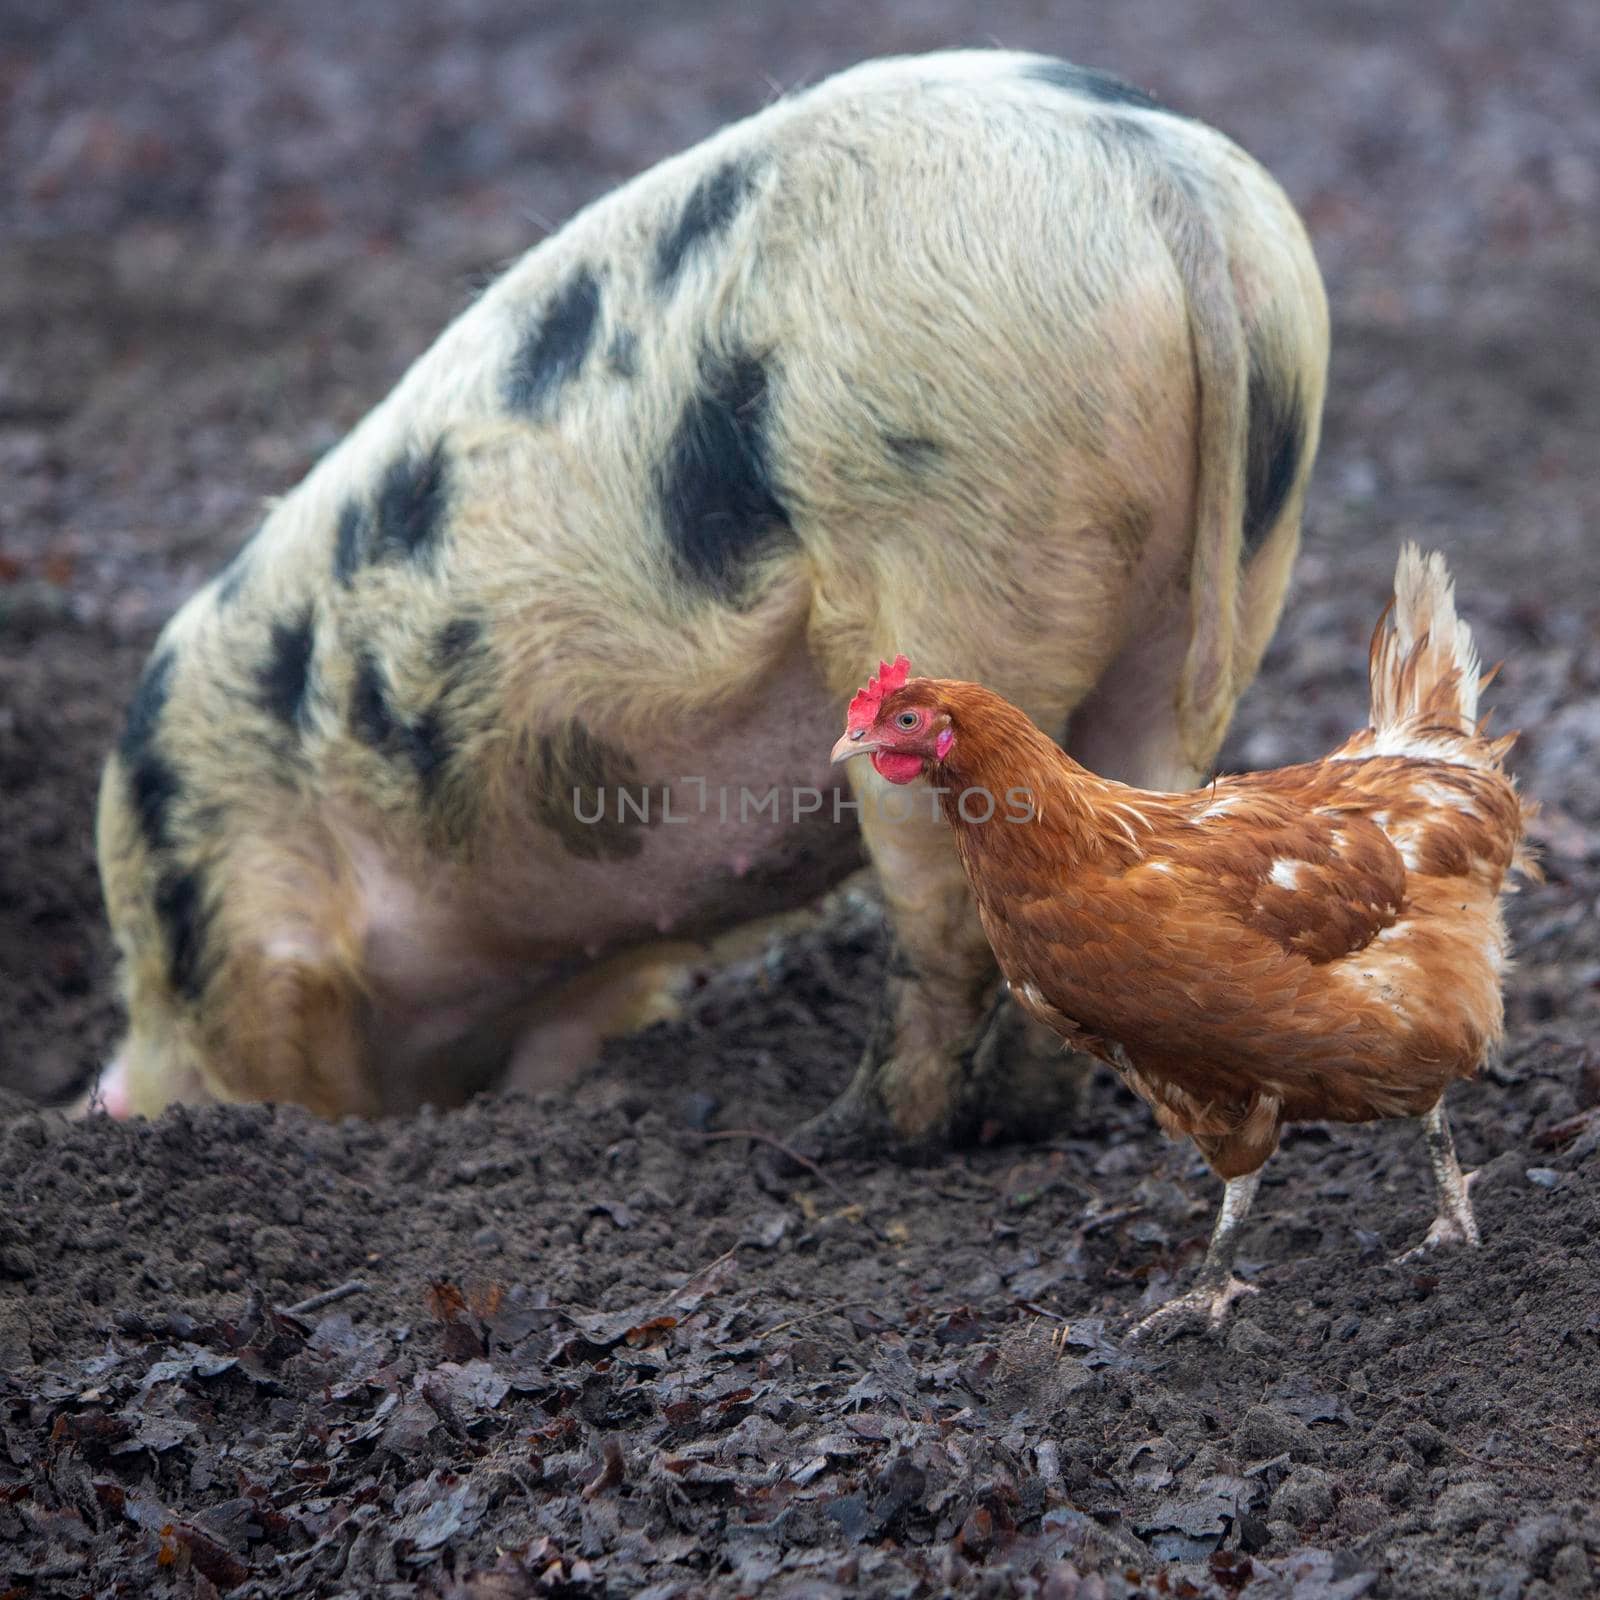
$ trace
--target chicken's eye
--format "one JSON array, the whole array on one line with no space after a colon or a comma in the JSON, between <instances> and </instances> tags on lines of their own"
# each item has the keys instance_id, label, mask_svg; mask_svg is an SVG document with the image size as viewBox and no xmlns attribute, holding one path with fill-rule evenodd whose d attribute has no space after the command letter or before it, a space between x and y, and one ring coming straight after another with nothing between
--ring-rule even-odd
<instances>
[{"instance_id":1,"label":"chicken's eye","mask_svg":"<svg viewBox=\"0 0 1600 1600\"><path fill-rule=\"evenodd\" d=\"M895 720L898 727L908 731L916 728L920 720L920 715L916 711L907 710L898 714Z\"/></svg>"}]
</instances>

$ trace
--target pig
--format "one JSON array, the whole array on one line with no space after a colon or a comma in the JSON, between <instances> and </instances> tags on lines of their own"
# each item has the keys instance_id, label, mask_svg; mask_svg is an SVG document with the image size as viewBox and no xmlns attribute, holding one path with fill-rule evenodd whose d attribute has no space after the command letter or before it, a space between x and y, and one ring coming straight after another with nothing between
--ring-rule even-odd
<instances>
[{"instance_id":1,"label":"pig","mask_svg":"<svg viewBox=\"0 0 1600 1600\"><path fill-rule=\"evenodd\" d=\"M516 262L420 356L389 396L278 503L230 565L180 609L156 642L100 786L96 843L129 1024L98 1098L118 1114L151 1114L171 1101L294 1101L327 1115L384 1113L457 1100L490 1083L556 1082L655 1007L661 972L725 930L811 902L863 864L880 867L894 948L883 1005L854 1084L805 1136L824 1152L866 1139L922 1148L985 1122L1038 1126L1045 1081L983 1053L1006 1029L993 960L935 806L907 816L859 762L841 779L827 761L845 701L877 659L904 650L925 674L982 681L1018 704L1092 769L1147 787L1188 787L1204 775L1275 625L1295 553L1324 400L1328 337L1325 296L1306 234L1280 187L1223 135L1110 76L1035 55L984 49L869 62L771 105L604 196Z\"/></svg>"}]
</instances>

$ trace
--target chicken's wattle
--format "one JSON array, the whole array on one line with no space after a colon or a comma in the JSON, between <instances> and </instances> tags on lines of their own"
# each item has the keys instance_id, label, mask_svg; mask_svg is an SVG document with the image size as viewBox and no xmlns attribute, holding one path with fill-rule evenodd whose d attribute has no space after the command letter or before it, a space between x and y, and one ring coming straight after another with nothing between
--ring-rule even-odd
<instances>
[{"instance_id":1,"label":"chicken's wattle","mask_svg":"<svg viewBox=\"0 0 1600 1600\"><path fill-rule=\"evenodd\" d=\"M872 754L871 761L875 770L888 781L898 784L907 784L916 780L922 774L923 762L921 757L901 752L887 751L877 751Z\"/></svg>"}]
</instances>

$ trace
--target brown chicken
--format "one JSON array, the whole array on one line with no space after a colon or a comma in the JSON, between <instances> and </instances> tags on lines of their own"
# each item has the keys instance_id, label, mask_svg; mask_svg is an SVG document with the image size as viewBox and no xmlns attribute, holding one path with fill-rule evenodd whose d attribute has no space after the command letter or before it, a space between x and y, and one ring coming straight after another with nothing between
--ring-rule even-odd
<instances>
[{"instance_id":1,"label":"brown chicken","mask_svg":"<svg viewBox=\"0 0 1600 1600\"><path fill-rule=\"evenodd\" d=\"M1479 1242L1465 1180L1456 1159L1441 1097L1451 1080L1473 1076L1501 1038L1506 936L1499 903L1510 870L1534 871L1522 838L1530 814L1502 767L1513 737L1488 740L1478 719L1479 665L1469 631L1457 618L1445 561L1407 546L1399 558L1393 604L1380 621L1369 653L1372 724L1322 761L1224 779L1193 793L1144 792L1090 774L1008 702L972 683L912 678L902 656L855 697L834 760L866 755L890 782L933 781L1003 974L1022 1007L1073 1045L1110 1063L1171 1134L1189 1134L1227 1187L1198 1283L1138 1326L1201 1310L1217 1323L1244 1286L1232 1274L1237 1235L1285 1122L1324 1119L1353 1122L1403 1115L1422 1117L1440 1204L1426 1246Z\"/></svg>"}]
</instances>

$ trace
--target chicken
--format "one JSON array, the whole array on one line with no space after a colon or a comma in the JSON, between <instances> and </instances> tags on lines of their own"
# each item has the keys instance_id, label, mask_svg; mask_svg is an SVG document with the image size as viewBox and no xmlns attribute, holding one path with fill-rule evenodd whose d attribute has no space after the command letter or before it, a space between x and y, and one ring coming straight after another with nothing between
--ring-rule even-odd
<instances>
[{"instance_id":1,"label":"chicken","mask_svg":"<svg viewBox=\"0 0 1600 1600\"><path fill-rule=\"evenodd\" d=\"M1002 971L1020 1005L1074 1047L1110 1063L1171 1134L1188 1134L1227 1187L1197 1284L1137 1326L1202 1312L1215 1324L1246 1287L1232 1275L1236 1243L1264 1166L1288 1121L1422 1117L1440 1208L1424 1246L1477 1244L1479 1235L1442 1102L1449 1083L1476 1074L1501 1037L1507 940L1499 902L1512 870L1536 871L1522 838L1531 813L1503 769L1514 736L1490 740L1478 721L1479 663L1442 558L1405 547L1398 561L1394 601L1376 628L1370 652L1371 725L1321 761L1228 778L1191 793L1147 792L1094 776L1004 699L973 683L913 678L901 656L853 699L834 761L865 755L888 782L932 781Z\"/></svg>"}]
</instances>

